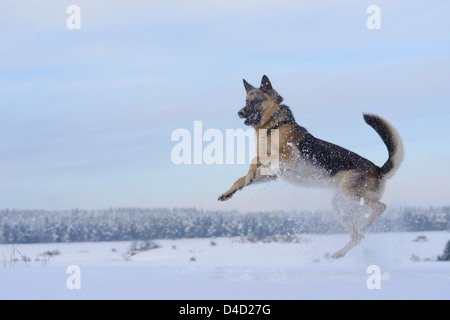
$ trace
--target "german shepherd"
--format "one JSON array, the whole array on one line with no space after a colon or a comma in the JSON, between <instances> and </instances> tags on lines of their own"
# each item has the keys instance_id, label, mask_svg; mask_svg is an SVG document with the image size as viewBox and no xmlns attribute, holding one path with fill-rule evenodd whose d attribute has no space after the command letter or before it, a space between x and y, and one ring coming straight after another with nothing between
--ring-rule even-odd
<instances>
[{"instance_id":1,"label":"german shepherd","mask_svg":"<svg viewBox=\"0 0 450 320\"><path fill-rule=\"evenodd\" d=\"M230 199L237 191L251 184L275 180L279 177L298 184L331 187L337 191L333 199L333 210L337 219L350 235L351 239L347 245L332 255L333 258L339 258L343 256L363 239L363 234L386 209L386 205L380 201L384 188L386 179L390 178L399 167L403 159L403 147L401 139L397 131L385 120L374 114L363 114L365 122L375 130L386 145L388 152L388 160L380 167L370 161L351 151L326 141L316 138L303 127L297 124L289 107L282 104L283 98L274 90L268 77L264 75L259 88L255 88L244 79L243 81L246 92L246 105L238 112L238 116L245 120L245 124L251 126L255 129L257 140L257 156L251 161L250 168L247 174L236 181L229 190L219 196L218 201L224 201ZM267 143L266 149L273 153L278 151L279 161L279 170L273 174L263 174L262 170L266 164L263 164L258 153L262 143ZM261 130L266 130L266 140L259 139ZM277 144L270 149L272 140L278 140ZM276 131L278 135L277 139L273 139Z\"/></svg>"}]
</instances>

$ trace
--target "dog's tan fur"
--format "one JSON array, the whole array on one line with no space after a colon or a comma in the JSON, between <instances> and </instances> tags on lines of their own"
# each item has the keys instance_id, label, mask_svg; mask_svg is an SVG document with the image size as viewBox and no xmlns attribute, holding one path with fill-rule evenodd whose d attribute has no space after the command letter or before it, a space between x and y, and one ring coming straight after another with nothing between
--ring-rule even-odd
<instances>
[{"instance_id":1,"label":"dog's tan fur","mask_svg":"<svg viewBox=\"0 0 450 320\"><path fill-rule=\"evenodd\" d=\"M392 176L402 162L403 150L401 139L397 132L386 120L374 115L365 115L365 121L376 130L388 147L389 159L382 167L378 167L369 161L345 149L313 137L307 130L296 123L290 110L287 106L281 105L282 99L273 88L268 78L264 75L260 88L255 88L243 80L247 92L246 105L239 113L240 118L246 118L246 124L253 126L255 130L257 145L257 156L251 162L248 173L236 181L229 190L218 197L221 202L230 199L234 193L251 184L274 180L279 177L301 185L311 185L325 187L330 187L336 190L336 194L333 200L333 210L337 219L349 233L351 238L350 242L340 250L333 254L333 258L343 257L346 253L363 239L363 233L386 210L386 205L380 201L384 188L386 179ZM265 175L261 171L265 166L262 162L259 155L261 143L267 144L268 156L276 154L279 158L279 170L277 174ZM272 136L276 132L279 136L279 143L272 146ZM259 139L261 130L267 130L267 138L263 140ZM371 213L364 221L364 214L367 210Z\"/></svg>"}]
</instances>

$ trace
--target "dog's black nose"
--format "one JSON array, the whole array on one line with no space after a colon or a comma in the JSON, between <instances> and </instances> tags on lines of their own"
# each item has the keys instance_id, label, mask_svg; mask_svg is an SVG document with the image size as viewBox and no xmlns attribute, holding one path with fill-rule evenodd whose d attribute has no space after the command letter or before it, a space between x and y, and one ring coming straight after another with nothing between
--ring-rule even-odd
<instances>
[{"instance_id":1,"label":"dog's black nose","mask_svg":"<svg viewBox=\"0 0 450 320\"><path fill-rule=\"evenodd\" d=\"M241 110L238 112L238 116L241 118L244 118L245 117L245 113Z\"/></svg>"}]
</instances>

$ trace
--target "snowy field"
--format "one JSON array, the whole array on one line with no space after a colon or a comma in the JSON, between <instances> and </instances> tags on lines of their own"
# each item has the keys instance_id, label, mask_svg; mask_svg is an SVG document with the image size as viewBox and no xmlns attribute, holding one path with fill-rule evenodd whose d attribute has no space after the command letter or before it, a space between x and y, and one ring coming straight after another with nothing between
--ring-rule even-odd
<instances>
[{"instance_id":1,"label":"snowy field","mask_svg":"<svg viewBox=\"0 0 450 320\"><path fill-rule=\"evenodd\" d=\"M346 234L324 235L301 235L298 242L250 243L237 238L167 240L153 241L161 247L130 255L131 242L63 243L13 245L0 245L0 299L227 299L428 299L450 299L450 262L439 262L436 257L442 254L446 243L450 238L450 232L407 232L401 233L368 233L361 244L340 260L329 259L329 254L342 247L349 240Z\"/></svg>"}]
</instances>

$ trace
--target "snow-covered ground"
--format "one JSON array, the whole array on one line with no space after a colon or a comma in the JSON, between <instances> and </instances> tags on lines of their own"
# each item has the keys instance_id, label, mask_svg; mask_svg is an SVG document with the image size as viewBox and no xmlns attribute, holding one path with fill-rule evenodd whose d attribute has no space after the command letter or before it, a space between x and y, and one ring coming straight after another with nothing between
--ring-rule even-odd
<instances>
[{"instance_id":1,"label":"snow-covered ground","mask_svg":"<svg viewBox=\"0 0 450 320\"><path fill-rule=\"evenodd\" d=\"M131 242L71 243L30 244L24 245L0 245L0 299L257 299L450 299L450 262L437 262L437 256L442 254L446 243L450 238L450 232L413 232L407 233L367 233L364 241L340 260L329 259L329 254L342 247L349 240L346 234L324 235L301 235L298 242L282 243L244 242L237 238L167 240L154 241L161 247L132 255L128 254ZM370 289L378 284L379 288Z\"/></svg>"}]
</instances>

